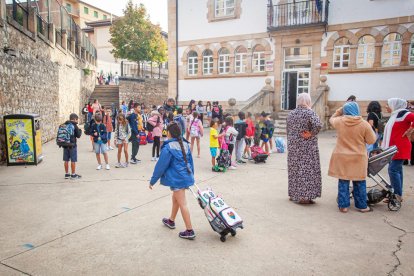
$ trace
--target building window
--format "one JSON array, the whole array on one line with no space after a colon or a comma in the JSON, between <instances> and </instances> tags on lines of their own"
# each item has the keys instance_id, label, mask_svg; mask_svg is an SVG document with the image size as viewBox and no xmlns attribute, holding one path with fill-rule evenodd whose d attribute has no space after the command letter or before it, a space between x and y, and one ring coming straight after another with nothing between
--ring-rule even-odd
<instances>
[{"instance_id":1,"label":"building window","mask_svg":"<svg viewBox=\"0 0 414 276\"><path fill-rule=\"evenodd\" d=\"M411 38L410 50L409 57L409 65L414 65L414 34Z\"/></svg>"},{"instance_id":2,"label":"building window","mask_svg":"<svg viewBox=\"0 0 414 276\"><path fill-rule=\"evenodd\" d=\"M402 48L401 39L401 35L397 33L392 33L390 34L389 34L384 38L382 50L382 66L397 66L400 64L401 58L401 46Z\"/></svg>"},{"instance_id":3,"label":"building window","mask_svg":"<svg viewBox=\"0 0 414 276\"><path fill-rule=\"evenodd\" d=\"M72 12L72 8L71 4L67 3L66 4L66 8L69 13L71 13Z\"/></svg>"},{"instance_id":4,"label":"building window","mask_svg":"<svg viewBox=\"0 0 414 276\"><path fill-rule=\"evenodd\" d=\"M219 74L228 74L230 71L230 53L228 49L226 48L222 48L219 52L219 65L218 63L219 70Z\"/></svg>"},{"instance_id":5,"label":"building window","mask_svg":"<svg viewBox=\"0 0 414 276\"><path fill-rule=\"evenodd\" d=\"M99 15L97 11L94 11L94 17L97 18L99 17Z\"/></svg>"},{"instance_id":6,"label":"building window","mask_svg":"<svg viewBox=\"0 0 414 276\"><path fill-rule=\"evenodd\" d=\"M215 0L215 16L218 17L233 16L235 12L235 0Z\"/></svg>"},{"instance_id":7,"label":"building window","mask_svg":"<svg viewBox=\"0 0 414 276\"><path fill-rule=\"evenodd\" d=\"M194 51L190 51L188 55L188 75L193 76L198 74L198 54Z\"/></svg>"},{"instance_id":8,"label":"building window","mask_svg":"<svg viewBox=\"0 0 414 276\"><path fill-rule=\"evenodd\" d=\"M208 49L203 52L203 74L206 75L211 75L213 72L213 52L210 50Z\"/></svg>"},{"instance_id":9,"label":"building window","mask_svg":"<svg viewBox=\"0 0 414 276\"><path fill-rule=\"evenodd\" d=\"M103 15L103 19L106 20L108 18L107 15Z\"/></svg>"},{"instance_id":10,"label":"building window","mask_svg":"<svg viewBox=\"0 0 414 276\"><path fill-rule=\"evenodd\" d=\"M84 7L84 14L89 14L89 8L88 7Z\"/></svg>"},{"instance_id":11,"label":"building window","mask_svg":"<svg viewBox=\"0 0 414 276\"><path fill-rule=\"evenodd\" d=\"M237 48L235 52L235 73L245 73L247 70L247 49L242 46L241 46Z\"/></svg>"},{"instance_id":12,"label":"building window","mask_svg":"<svg viewBox=\"0 0 414 276\"><path fill-rule=\"evenodd\" d=\"M348 39L346 38L339 38L335 43L334 47L333 64L333 68L339 69L348 68L349 64L350 56L350 44Z\"/></svg>"},{"instance_id":13,"label":"building window","mask_svg":"<svg viewBox=\"0 0 414 276\"><path fill-rule=\"evenodd\" d=\"M260 45L259 45L254 48L253 55L252 64L253 72L264 72L265 70L265 58L264 47Z\"/></svg>"},{"instance_id":14,"label":"building window","mask_svg":"<svg viewBox=\"0 0 414 276\"><path fill-rule=\"evenodd\" d=\"M368 35L361 37L358 42L357 57L357 67L360 68L369 68L373 67L374 62L375 58L375 39L371 36Z\"/></svg>"}]
</instances>

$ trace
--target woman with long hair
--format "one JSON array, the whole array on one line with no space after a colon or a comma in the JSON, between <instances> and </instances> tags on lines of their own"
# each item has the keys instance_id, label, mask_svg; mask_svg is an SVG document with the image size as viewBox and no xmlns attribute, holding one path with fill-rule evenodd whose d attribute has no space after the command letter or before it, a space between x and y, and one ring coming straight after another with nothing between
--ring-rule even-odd
<instances>
[{"instance_id":1,"label":"woman with long hair","mask_svg":"<svg viewBox=\"0 0 414 276\"><path fill-rule=\"evenodd\" d=\"M212 124L211 123L212 115L212 105L210 101L207 101L205 109L207 116L208 121L208 125Z\"/></svg>"},{"instance_id":2,"label":"woman with long hair","mask_svg":"<svg viewBox=\"0 0 414 276\"><path fill-rule=\"evenodd\" d=\"M383 128L381 125L381 119L383 118L381 104L377 101L371 101L368 106L367 109L367 115L368 113L367 120L370 125L375 132L377 136L377 140L371 148L371 150L377 148L382 139L383 132Z\"/></svg>"},{"instance_id":3,"label":"woman with long hair","mask_svg":"<svg viewBox=\"0 0 414 276\"><path fill-rule=\"evenodd\" d=\"M115 130L115 142L118 149L117 157L118 163L114 166L117 168L124 168L128 166L128 140L131 135L131 130L129 124L126 119L125 115L123 113L119 113ZM125 157L125 163L121 163L121 156L123 150Z\"/></svg>"},{"instance_id":4,"label":"woman with long hair","mask_svg":"<svg viewBox=\"0 0 414 276\"><path fill-rule=\"evenodd\" d=\"M155 184L160 180L161 185L168 186L172 192L172 205L170 217L162 219L163 224L170 229L175 229L175 220L179 209L180 210L186 227L185 231L179 233L180 238L193 240L196 237L191 223L190 214L187 205L185 191L187 189L194 184L194 166L190 148L188 142L182 140L181 131L179 125L175 122L171 122L167 128L167 135L168 139L164 142L161 153L160 158L157 163L150 181L149 189L152 189Z\"/></svg>"},{"instance_id":5,"label":"woman with long hair","mask_svg":"<svg viewBox=\"0 0 414 276\"><path fill-rule=\"evenodd\" d=\"M193 148L196 141L197 144L197 153L198 153L197 157L200 158L200 140L203 135L203 128L201 120L198 117L198 112L194 111L193 114L193 118L190 123L188 127L188 132L190 133L191 143L191 152L193 152Z\"/></svg>"},{"instance_id":6,"label":"woman with long hair","mask_svg":"<svg viewBox=\"0 0 414 276\"><path fill-rule=\"evenodd\" d=\"M205 109L203 105L202 101L199 101L196 107L196 110L199 115L199 119L201 120L202 125L205 125L203 124L204 122L204 117Z\"/></svg>"}]
</instances>

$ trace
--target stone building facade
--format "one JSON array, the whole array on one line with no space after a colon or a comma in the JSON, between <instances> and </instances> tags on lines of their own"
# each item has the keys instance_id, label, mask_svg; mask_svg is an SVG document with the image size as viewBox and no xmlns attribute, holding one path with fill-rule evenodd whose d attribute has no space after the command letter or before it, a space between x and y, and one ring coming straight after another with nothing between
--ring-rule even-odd
<instances>
[{"instance_id":1,"label":"stone building facade","mask_svg":"<svg viewBox=\"0 0 414 276\"><path fill-rule=\"evenodd\" d=\"M124 77L120 79L119 90L119 95L120 105L124 100L127 104L131 99L135 102L144 103L148 106L159 105L163 103L168 97L168 81L160 79L150 79L126 78Z\"/></svg>"},{"instance_id":2,"label":"stone building facade","mask_svg":"<svg viewBox=\"0 0 414 276\"><path fill-rule=\"evenodd\" d=\"M42 131L42 142L49 141L55 137L58 125L66 121L71 113L80 114L82 108L89 98L95 86L95 69L94 62L90 56L85 59L75 55L70 49L66 49L55 44L53 35L50 40L38 34L35 22L31 22L28 29L24 28L11 18L6 16L5 10L6 6L4 0L0 0L0 113L0 159L4 161L5 153L5 140L2 116L9 114L34 113L40 115ZM81 121L84 116L80 116Z\"/></svg>"}]
</instances>

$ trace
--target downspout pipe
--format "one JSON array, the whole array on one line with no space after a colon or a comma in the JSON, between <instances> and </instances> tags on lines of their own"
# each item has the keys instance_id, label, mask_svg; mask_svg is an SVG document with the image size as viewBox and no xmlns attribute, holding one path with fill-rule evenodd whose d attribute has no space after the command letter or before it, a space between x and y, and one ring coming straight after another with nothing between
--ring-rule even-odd
<instances>
[{"instance_id":1,"label":"downspout pipe","mask_svg":"<svg viewBox=\"0 0 414 276\"><path fill-rule=\"evenodd\" d=\"M176 103L178 103L179 95L179 63L178 53L179 53L178 49L179 42L178 44L179 33L179 29L178 10L179 0L176 0Z\"/></svg>"}]
</instances>

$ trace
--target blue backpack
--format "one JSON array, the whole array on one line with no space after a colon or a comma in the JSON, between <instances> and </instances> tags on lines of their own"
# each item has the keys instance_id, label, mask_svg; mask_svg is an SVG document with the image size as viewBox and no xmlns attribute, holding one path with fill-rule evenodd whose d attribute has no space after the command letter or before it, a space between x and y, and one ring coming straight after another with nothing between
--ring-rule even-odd
<instances>
[{"instance_id":1,"label":"blue backpack","mask_svg":"<svg viewBox=\"0 0 414 276\"><path fill-rule=\"evenodd\" d=\"M58 129L57 134L56 142L59 147L63 147L66 148L75 146L75 144L71 142L71 137L73 137L75 128L72 123L65 124L67 123L60 125Z\"/></svg>"}]
</instances>

